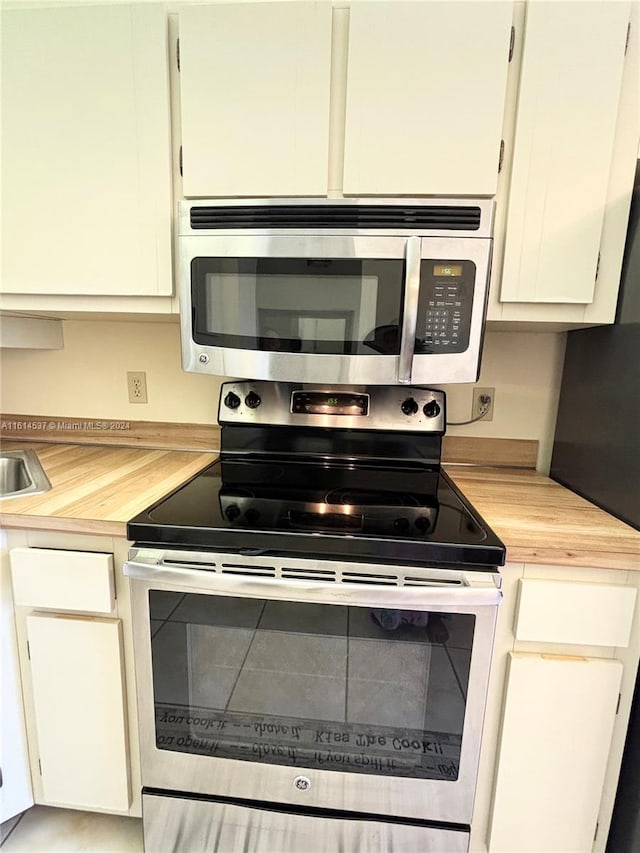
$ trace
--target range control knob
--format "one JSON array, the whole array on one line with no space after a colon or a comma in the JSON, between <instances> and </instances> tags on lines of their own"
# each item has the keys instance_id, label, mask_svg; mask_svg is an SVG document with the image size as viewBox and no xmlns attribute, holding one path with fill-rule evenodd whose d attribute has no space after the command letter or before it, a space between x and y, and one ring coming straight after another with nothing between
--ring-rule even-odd
<instances>
[{"instance_id":1,"label":"range control knob","mask_svg":"<svg viewBox=\"0 0 640 853\"><path fill-rule=\"evenodd\" d=\"M253 508L249 508L245 513L245 518L248 523L252 524L256 524L260 519L260 513L257 509Z\"/></svg>"},{"instance_id":2,"label":"range control knob","mask_svg":"<svg viewBox=\"0 0 640 853\"><path fill-rule=\"evenodd\" d=\"M415 526L420 532L425 533L429 529L430 525L430 519L426 516L420 516L415 519Z\"/></svg>"},{"instance_id":3,"label":"range control knob","mask_svg":"<svg viewBox=\"0 0 640 853\"><path fill-rule=\"evenodd\" d=\"M233 521L240 515L241 511L239 507L235 504L231 504L226 508L225 513L226 516L229 521Z\"/></svg>"},{"instance_id":4,"label":"range control knob","mask_svg":"<svg viewBox=\"0 0 640 853\"><path fill-rule=\"evenodd\" d=\"M424 405L423 410L425 416L431 418L436 417L440 414L441 408L436 400L432 400Z\"/></svg>"},{"instance_id":5,"label":"range control knob","mask_svg":"<svg viewBox=\"0 0 640 853\"><path fill-rule=\"evenodd\" d=\"M407 518L403 517L399 517L394 520L393 525L394 529L400 532L406 531L409 527L409 522Z\"/></svg>"},{"instance_id":6,"label":"range control knob","mask_svg":"<svg viewBox=\"0 0 640 853\"><path fill-rule=\"evenodd\" d=\"M401 410L404 414L408 416L416 414L419 408L417 402L411 397L404 400L401 405Z\"/></svg>"},{"instance_id":7,"label":"range control knob","mask_svg":"<svg viewBox=\"0 0 640 853\"><path fill-rule=\"evenodd\" d=\"M224 399L224 404L227 408L236 410L240 406L241 400L239 396L231 391L227 393Z\"/></svg>"},{"instance_id":8,"label":"range control knob","mask_svg":"<svg viewBox=\"0 0 640 853\"><path fill-rule=\"evenodd\" d=\"M261 405L261 398L256 392L250 391L245 398L245 403L249 408L254 409Z\"/></svg>"}]
</instances>

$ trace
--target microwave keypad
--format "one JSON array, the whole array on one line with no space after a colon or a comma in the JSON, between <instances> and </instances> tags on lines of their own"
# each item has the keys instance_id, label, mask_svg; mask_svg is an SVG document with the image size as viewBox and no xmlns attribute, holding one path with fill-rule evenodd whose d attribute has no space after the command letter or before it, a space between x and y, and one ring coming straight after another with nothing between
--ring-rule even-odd
<instances>
[{"instance_id":1,"label":"microwave keypad","mask_svg":"<svg viewBox=\"0 0 640 853\"><path fill-rule=\"evenodd\" d=\"M423 260L418 311L418 321L416 331L416 353L456 353L463 352L468 348L475 273L475 265L469 261L453 264Z\"/></svg>"}]
</instances>

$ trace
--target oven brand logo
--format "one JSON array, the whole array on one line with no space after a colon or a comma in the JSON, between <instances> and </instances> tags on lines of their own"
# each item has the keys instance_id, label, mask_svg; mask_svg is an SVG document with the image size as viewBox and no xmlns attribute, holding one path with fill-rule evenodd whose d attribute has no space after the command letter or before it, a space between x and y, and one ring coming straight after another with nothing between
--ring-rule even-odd
<instances>
[{"instance_id":1,"label":"oven brand logo","mask_svg":"<svg viewBox=\"0 0 640 853\"><path fill-rule=\"evenodd\" d=\"M305 791L309 790L311 786L311 782L309 778L305 776L299 775L294 780L294 784L297 789L301 791Z\"/></svg>"}]
</instances>

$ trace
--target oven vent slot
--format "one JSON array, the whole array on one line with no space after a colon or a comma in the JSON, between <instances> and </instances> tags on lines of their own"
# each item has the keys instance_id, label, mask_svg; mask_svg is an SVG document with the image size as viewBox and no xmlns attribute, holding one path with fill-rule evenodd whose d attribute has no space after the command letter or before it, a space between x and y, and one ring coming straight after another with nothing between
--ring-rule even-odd
<instances>
[{"instance_id":1,"label":"oven vent slot","mask_svg":"<svg viewBox=\"0 0 640 853\"><path fill-rule=\"evenodd\" d=\"M336 582L336 573L334 570L312 569L293 567L281 568L281 577L285 579L310 580L333 583Z\"/></svg>"},{"instance_id":2,"label":"oven vent slot","mask_svg":"<svg viewBox=\"0 0 640 853\"><path fill-rule=\"evenodd\" d=\"M373 204L353 205L338 204L302 205L273 205L192 206L190 210L190 221L192 229L302 229L353 229L364 230L393 229L474 231L480 228L481 212L480 207L469 205L378 205Z\"/></svg>"},{"instance_id":3,"label":"oven vent slot","mask_svg":"<svg viewBox=\"0 0 640 853\"><path fill-rule=\"evenodd\" d=\"M253 577L276 577L276 571L274 567L268 566L255 566L247 565L222 563L222 574L239 575Z\"/></svg>"},{"instance_id":4,"label":"oven vent slot","mask_svg":"<svg viewBox=\"0 0 640 853\"><path fill-rule=\"evenodd\" d=\"M206 561L181 560L164 558L162 561L162 565L168 567L172 567L209 570L216 570L217 563Z\"/></svg>"},{"instance_id":5,"label":"oven vent slot","mask_svg":"<svg viewBox=\"0 0 640 853\"><path fill-rule=\"evenodd\" d=\"M415 578L415 577L405 576L403 586L410 586L435 587L441 587L446 585L457 586L463 586L464 584L461 579L444 579L440 580Z\"/></svg>"},{"instance_id":6,"label":"oven vent slot","mask_svg":"<svg viewBox=\"0 0 640 853\"><path fill-rule=\"evenodd\" d=\"M386 575L363 572L342 572L342 582L349 583L388 586L399 586L398 577L394 575Z\"/></svg>"}]
</instances>

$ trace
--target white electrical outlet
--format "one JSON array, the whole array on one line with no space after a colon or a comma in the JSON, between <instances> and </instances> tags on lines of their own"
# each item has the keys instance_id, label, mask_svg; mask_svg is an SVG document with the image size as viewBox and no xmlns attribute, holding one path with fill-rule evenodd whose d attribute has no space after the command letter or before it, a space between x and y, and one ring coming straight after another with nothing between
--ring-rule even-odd
<instances>
[{"instance_id":1,"label":"white electrical outlet","mask_svg":"<svg viewBox=\"0 0 640 853\"><path fill-rule=\"evenodd\" d=\"M473 392L471 418L477 418L487 409L486 414L480 419L483 421L493 421L493 411L495 400L495 388L486 388L474 387Z\"/></svg>"},{"instance_id":2,"label":"white electrical outlet","mask_svg":"<svg viewBox=\"0 0 640 853\"><path fill-rule=\"evenodd\" d=\"M148 403L147 392L146 373L143 371L134 372L130 370L127 375L128 398L130 403Z\"/></svg>"}]
</instances>

